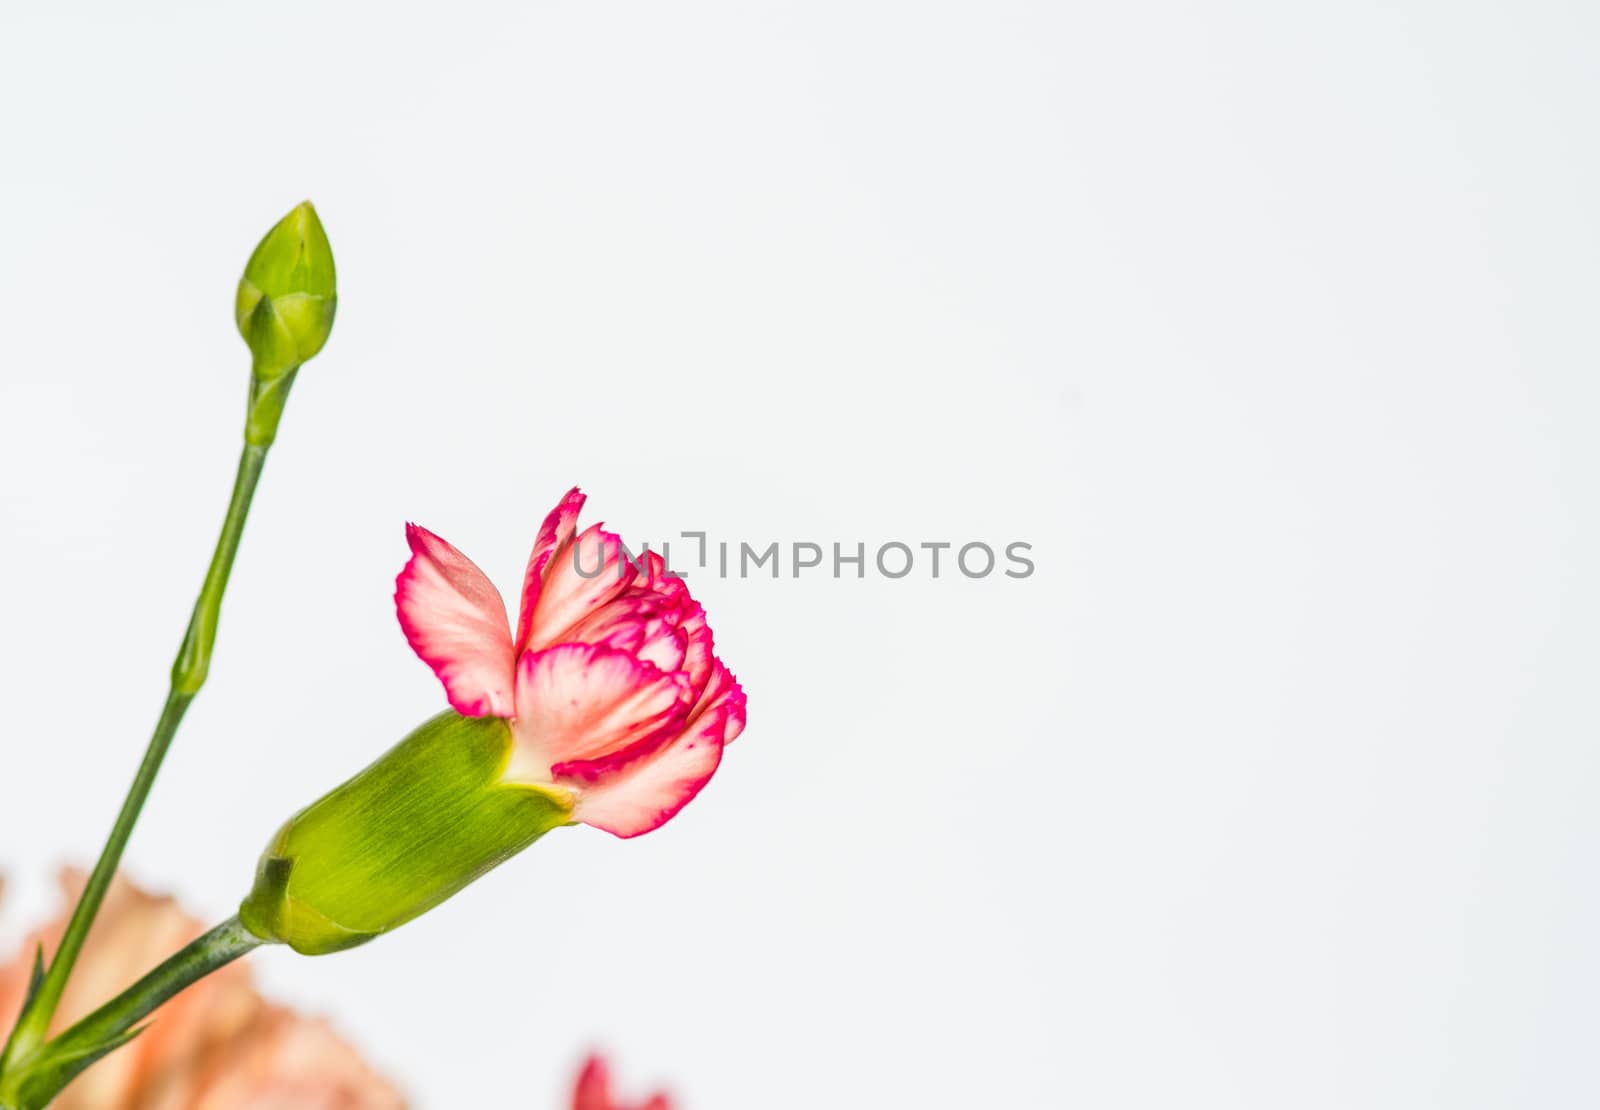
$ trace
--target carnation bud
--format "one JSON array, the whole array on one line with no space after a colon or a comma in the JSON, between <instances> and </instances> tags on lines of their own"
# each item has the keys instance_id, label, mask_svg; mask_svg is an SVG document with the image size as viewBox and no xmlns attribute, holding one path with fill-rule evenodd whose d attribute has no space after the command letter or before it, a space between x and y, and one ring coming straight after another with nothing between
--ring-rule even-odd
<instances>
[{"instance_id":1,"label":"carnation bud","mask_svg":"<svg viewBox=\"0 0 1600 1110\"><path fill-rule=\"evenodd\" d=\"M310 201L298 205L269 231L252 253L236 291L235 323L252 352L252 391L246 434L247 441L265 446L271 443L294 372L322 349L331 331L336 307L336 273L330 243Z\"/></svg>"},{"instance_id":2,"label":"carnation bud","mask_svg":"<svg viewBox=\"0 0 1600 1110\"><path fill-rule=\"evenodd\" d=\"M241 905L240 920L254 935L312 955L337 951L367 942L430 909L556 827L570 823L573 797L559 787L501 782L514 743L508 723L496 717L470 718L448 711L428 721L365 770L290 819L273 838L259 863L254 888Z\"/></svg>"},{"instance_id":3,"label":"carnation bud","mask_svg":"<svg viewBox=\"0 0 1600 1110\"><path fill-rule=\"evenodd\" d=\"M238 287L235 314L239 331L256 355L256 375L270 381L318 354L331 331L336 304L335 265L326 233L310 201L299 204L269 231L252 253Z\"/></svg>"}]
</instances>

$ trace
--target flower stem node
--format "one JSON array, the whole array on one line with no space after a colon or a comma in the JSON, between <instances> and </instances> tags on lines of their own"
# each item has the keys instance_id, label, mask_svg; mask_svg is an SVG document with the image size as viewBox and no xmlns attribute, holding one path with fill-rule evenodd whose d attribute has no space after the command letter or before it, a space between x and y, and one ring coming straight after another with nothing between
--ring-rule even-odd
<instances>
[{"instance_id":1,"label":"flower stem node","mask_svg":"<svg viewBox=\"0 0 1600 1110\"><path fill-rule=\"evenodd\" d=\"M275 835L259 863L254 887L240 907L240 921L256 936L311 956L358 946L424 913L555 828L570 823L574 798L560 787L502 781L514 747L510 727L498 717L468 718L449 710L425 723L365 770L290 819Z\"/></svg>"},{"instance_id":2,"label":"flower stem node","mask_svg":"<svg viewBox=\"0 0 1600 1110\"><path fill-rule=\"evenodd\" d=\"M253 251L237 289L235 312L237 327L252 352L252 385L247 437L251 443L270 444L296 370L321 350L331 332L337 303L335 266L329 240L310 201L298 205L269 231Z\"/></svg>"}]
</instances>

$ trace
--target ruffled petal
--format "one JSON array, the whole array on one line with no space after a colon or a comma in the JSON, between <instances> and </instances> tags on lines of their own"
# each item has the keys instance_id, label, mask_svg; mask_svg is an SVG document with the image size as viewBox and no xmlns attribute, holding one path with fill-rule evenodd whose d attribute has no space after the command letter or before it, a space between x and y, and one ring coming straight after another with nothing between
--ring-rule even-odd
<instances>
[{"instance_id":1,"label":"ruffled petal","mask_svg":"<svg viewBox=\"0 0 1600 1110\"><path fill-rule=\"evenodd\" d=\"M578 487L573 487L543 521L527 563L523 584L516 641L519 653L528 646L536 608L546 569L572 539L576 531L576 523L587 498Z\"/></svg>"},{"instance_id":2,"label":"ruffled petal","mask_svg":"<svg viewBox=\"0 0 1600 1110\"><path fill-rule=\"evenodd\" d=\"M713 638L702 607L691 597L684 579L666 574L665 562L658 552L646 552L637 566L638 573L628 587L606 603L594 609L565 633L564 639L582 642L602 642L644 655L663 669L682 669L687 671L697 691L706 686L714 659ZM645 622L642 628L627 627L637 621Z\"/></svg>"},{"instance_id":3,"label":"ruffled petal","mask_svg":"<svg viewBox=\"0 0 1600 1110\"><path fill-rule=\"evenodd\" d=\"M531 776L546 781L554 764L603 766L655 745L662 737L681 729L695 696L682 672L665 672L625 652L599 645L565 644L524 655L518 667L515 700L517 712L513 727L519 745L514 768L507 777Z\"/></svg>"},{"instance_id":4,"label":"ruffled petal","mask_svg":"<svg viewBox=\"0 0 1600 1110\"><path fill-rule=\"evenodd\" d=\"M659 597L631 589L593 612L590 616L568 629L565 638L570 642L597 643L634 654L665 671L680 670L684 663L689 637L677 626L678 613L663 613Z\"/></svg>"},{"instance_id":5,"label":"ruffled petal","mask_svg":"<svg viewBox=\"0 0 1600 1110\"><path fill-rule=\"evenodd\" d=\"M680 627L685 635L685 657L681 667L690 675L691 682L697 690L705 689L708 685L717 662L714 656L713 636L702 606L691 600L680 622Z\"/></svg>"},{"instance_id":6,"label":"ruffled petal","mask_svg":"<svg viewBox=\"0 0 1600 1110\"><path fill-rule=\"evenodd\" d=\"M527 634L521 643L525 650L536 650L573 639L572 628L629 588L637 574L636 566L624 556L621 538L596 523L568 542L558 546L542 569L542 580L527 623Z\"/></svg>"},{"instance_id":7,"label":"ruffled petal","mask_svg":"<svg viewBox=\"0 0 1600 1110\"><path fill-rule=\"evenodd\" d=\"M628 651L643 661L649 662L664 671L678 671L684 663L687 641L685 633L664 618L656 617L619 629L605 641L611 646ZM692 676L688 676L691 688L693 684Z\"/></svg>"},{"instance_id":8,"label":"ruffled petal","mask_svg":"<svg viewBox=\"0 0 1600 1110\"><path fill-rule=\"evenodd\" d=\"M709 677L713 660L713 639L703 609L691 596L683 578L667 575L664 559L657 553L649 552L644 560L645 566L632 588L633 593L648 592L659 607L660 614L682 632L683 656L676 665L688 672L692 683L697 690L703 689Z\"/></svg>"},{"instance_id":9,"label":"ruffled petal","mask_svg":"<svg viewBox=\"0 0 1600 1110\"><path fill-rule=\"evenodd\" d=\"M688 720L692 724L703 714L718 707L727 708L726 726L723 738L724 743L731 743L742 731L745 724L747 699L742 687L730 670L718 660L712 660L712 673L704 691L690 713Z\"/></svg>"},{"instance_id":10,"label":"ruffled petal","mask_svg":"<svg viewBox=\"0 0 1600 1110\"><path fill-rule=\"evenodd\" d=\"M441 679L452 707L464 716L511 716L514 704L514 658L507 614L502 598L484 573L449 543L419 525L407 524L406 537L413 554L397 577L395 598L398 617L405 636L415 652Z\"/></svg>"},{"instance_id":11,"label":"ruffled petal","mask_svg":"<svg viewBox=\"0 0 1600 1110\"><path fill-rule=\"evenodd\" d=\"M713 777L721 758L726 736L728 706L720 706L705 711L677 737L631 758L602 768L592 764L558 764L552 769L557 783L573 789L579 796L573 813L574 819L627 839L656 829L677 814Z\"/></svg>"}]
</instances>

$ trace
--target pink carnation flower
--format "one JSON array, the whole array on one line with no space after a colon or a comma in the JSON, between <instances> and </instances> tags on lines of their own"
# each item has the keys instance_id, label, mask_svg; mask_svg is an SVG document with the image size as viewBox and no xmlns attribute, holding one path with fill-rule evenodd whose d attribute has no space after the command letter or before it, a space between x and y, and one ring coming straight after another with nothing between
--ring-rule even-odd
<instances>
[{"instance_id":1,"label":"pink carnation flower","mask_svg":"<svg viewBox=\"0 0 1600 1110\"><path fill-rule=\"evenodd\" d=\"M746 724L746 696L730 671L716 657L704 611L655 552L630 561L618 536L595 523L579 535L576 521L586 497L575 487L544 520L528 562L514 635L503 599L483 572L448 542L417 525L406 526L412 556L396 580L398 619L411 646L441 679L451 706L462 715L505 717L513 730L516 746L504 779L558 786L575 796L574 819L626 838L660 827L693 798L715 773L725 747Z\"/></svg>"}]
</instances>

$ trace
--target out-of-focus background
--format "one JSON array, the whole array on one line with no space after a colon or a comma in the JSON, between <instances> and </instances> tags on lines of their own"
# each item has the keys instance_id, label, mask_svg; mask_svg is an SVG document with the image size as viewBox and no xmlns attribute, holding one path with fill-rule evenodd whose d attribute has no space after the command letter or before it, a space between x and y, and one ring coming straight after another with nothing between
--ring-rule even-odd
<instances>
[{"instance_id":1,"label":"out-of-focus background","mask_svg":"<svg viewBox=\"0 0 1600 1110\"><path fill-rule=\"evenodd\" d=\"M555 1105L582 1050L601 1043L696 1110L844 1107L1588 1107L1600 1102L1596 732L1600 238L1595 7L1573 3L686 3L8 5L0 20L0 699L0 865L8 875L7 938L53 907L56 862L92 859L151 726L232 478L248 361L230 320L234 282L255 239L302 197L315 199L338 255L341 300L334 338L298 383L237 564L214 664L130 849L131 874L216 918L231 912L276 824L443 706L437 683L400 637L390 599L408 518L448 536L512 590L540 518L571 483L627 538L784 545L781 578L689 571L750 697L750 726L705 794L664 830L627 844L588 829L559 832L430 915L357 952L314 960L269 950L252 959L273 996L324 1013L428 1107ZM931 575L921 543L1031 543L1031 577ZM793 542L868 546L866 578L790 571ZM869 559L890 541L918 549L912 574L890 580Z\"/></svg>"}]
</instances>

